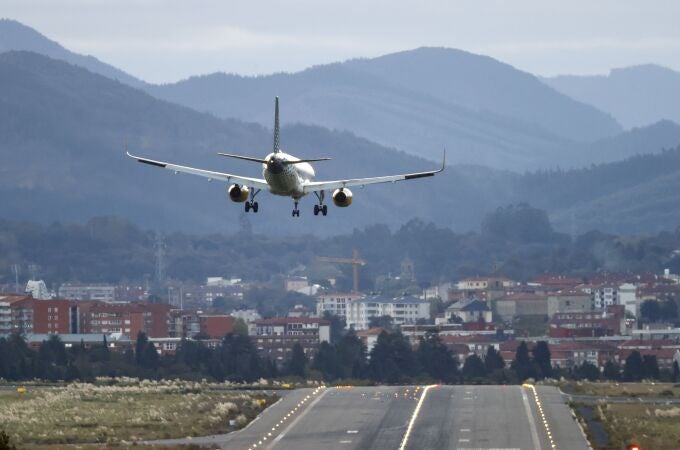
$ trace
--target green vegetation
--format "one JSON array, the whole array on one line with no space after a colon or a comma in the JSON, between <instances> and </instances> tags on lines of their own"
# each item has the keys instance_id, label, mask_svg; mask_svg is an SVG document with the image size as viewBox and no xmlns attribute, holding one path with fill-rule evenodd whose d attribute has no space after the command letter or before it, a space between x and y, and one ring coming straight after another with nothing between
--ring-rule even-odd
<instances>
[{"instance_id":1,"label":"green vegetation","mask_svg":"<svg viewBox=\"0 0 680 450\"><path fill-rule=\"evenodd\" d=\"M213 384L202 382L164 381L139 381L135 379L100 380L108 385L74 383L62 388L31 389L25 394L6 392L0 393L0 400L3 406L3 425L17 446L87 443L130 444L136 441L194 436L228 432L244 426L266 406L276 401L276 397L261 392L255 393L229 390L230 384Z\"/></svg>"}]
</instances>

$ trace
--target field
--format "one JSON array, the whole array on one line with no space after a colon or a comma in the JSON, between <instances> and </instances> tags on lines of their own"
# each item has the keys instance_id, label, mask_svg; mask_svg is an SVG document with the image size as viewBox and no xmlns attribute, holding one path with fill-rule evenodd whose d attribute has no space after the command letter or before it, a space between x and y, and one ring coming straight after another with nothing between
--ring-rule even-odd
<instances>
[{"instance_id":1,"label":"field","mask_svg":"<svg viewBox=\"0 0 680 450\"><path fill-rule=\"evenodd\" d=\"M77 383L57 388L32 389L22 394L10 391L0 392L0 402L2 409L0 416L0 427L10 435L12 442L20 448L43 448L47 445L102 443L125 446L144 440L204 435L229 432L244 426L268 405L278 400L276 395L262 391L235 391L223 384L200 383L179 381L152 381L122 380L112 385L100 386L91 384Z\"/></svg>"},{"instance_id":2,"label":"field","mask_svg":"<svg viewBox=\"0 0 680 450\"><path fill-rule=\"evenodd\" d=\"M680 398L680 384L666 383L602 383L581 382L577 383L571 383L567 386L562 387L564 391L570 393L584 395L609 396L642 397L657 397Z\"/></svg>"},{"instance_id":3,"label":"field","mask_svg":"<svg viewBox=\"0 0 680 450\"><path fill-rule=\"evenodd\" d=\"M604 398L591 404L576 403L572 405L582 422L586 422L587 433L594 449L610 450L619 450L634 442L645 449L680 450L680 404L659 404L645 403L645 398L652 399L664 398L675 400L680 397L680 385L669 383L595 383L580 382L563 386L564 390L574 394L614 397L634 397L640 400L633 403L617 403L607 402Z\"/></svg>"}]
</instances>

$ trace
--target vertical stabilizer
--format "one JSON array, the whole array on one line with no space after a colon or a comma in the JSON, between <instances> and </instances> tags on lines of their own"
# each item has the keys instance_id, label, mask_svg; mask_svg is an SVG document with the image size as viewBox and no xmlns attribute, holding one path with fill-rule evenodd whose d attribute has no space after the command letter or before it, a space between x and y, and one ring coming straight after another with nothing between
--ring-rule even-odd
<instances>
[{"instance_id":1,"label":"vertical stabilizer","mask_svg":"<svg viewBox=\"0 0 680 450\"><path fill-rule=\"evenodd\" d=\"M280 137L279 114L279 100L278 95L275 99L275 114L274 129L274 133L273 152L277 154L280 150Z\"/></svg>"}]
</instances>

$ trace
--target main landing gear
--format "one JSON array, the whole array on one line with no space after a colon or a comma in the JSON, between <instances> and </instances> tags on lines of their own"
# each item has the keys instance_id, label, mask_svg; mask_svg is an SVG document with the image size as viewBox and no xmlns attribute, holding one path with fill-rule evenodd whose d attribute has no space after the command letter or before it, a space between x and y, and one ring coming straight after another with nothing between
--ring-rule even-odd
<instances>
[{"instance_id":1,"label":"main landing gear","mask_svg":"<svg viewBox=\"0 0 680 450\"><path fill-rule=\"evenodd\" d=\"M314 205L314 215L317 217L320 211L324 217L325 215L326 217L328 209L327 206L323 204L324 198L325 196L324 191L315 192L317 191L314 192L319 201L319 205Z\"/></svg>"},{"instance_id":2,"label":"main landing gear","mask_svg":"<svg viewBox=\"0 0 680 450\"><path fill-rule=\"evenodd\" d=\"M300 211L298 208L298 201L299 200L295 199L294 204L294 208L292 212L292 217L299 217L300 215Z\"/></svg>"},{"instance_id":3,"label":"main landing gear","mask_svg":"<svg viewBox=\"0 0 680 450\"><path fill-rule=\"evenodd\" d=\"M250 200L245 202L245 212L247 213L252 210L254 212L252 213L257 213L259 208L259 206L258 202L254 201L255 196L260 192L260 189L255 189L257 190L252 190L250 196Z\"/></svg>"}]
</instances>

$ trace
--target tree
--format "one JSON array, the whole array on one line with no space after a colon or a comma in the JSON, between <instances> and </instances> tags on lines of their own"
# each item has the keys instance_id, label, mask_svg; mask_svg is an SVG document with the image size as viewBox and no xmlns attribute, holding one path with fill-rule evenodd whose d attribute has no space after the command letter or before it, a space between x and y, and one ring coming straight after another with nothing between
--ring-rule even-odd
<instances>
[{"instance_id":1,"label":"tree","mask_svg":"<svg viewBox=\"0 0 680 450\"><path fill-rule=\"evenodd\" d=\"M434 333L427 333L421 340L416 354L422 368L432 378L448 383L456 379L458 372L458 363L456 358L448 348L442 343L438 334Z\"/></svg>"},{"instance_id":2,"label":"tree","mask_svg":"<svg viewBox=\"0 0 680 450\"><path fill-rule=\"evenodd\" d=\"M659 368L656 355L644 355L642 363L643 375L644 378L653 379L659 379Z\"/></svg>"},{"instance_id":3,"label":"tree","mask_svg":"<svg viewBox=\"0 0 680 450\"><path fill-rule=\"evenodd\" d=\"M627 357L625 363L623 373L623 381L639 381L643 378L644 374L643 363L642 358L639 352L635 350Z\"/></svg>"},{"instance_id":4,"label":"tree","mask_svg":"<svg viewBox=\"0 0 680 450\"><path fill-rule=\"evenodd\" d=\"M210 364L211 372L215 378L221 381L225 379L239 382L244 381L251 382L257 379L261 376L263 371L262 362L253 343L249 337L232 333L228 333L222 340L221 344L213 355L213 359Z\"/></svg>"},{"instance_id":5,"label":"tree","mask_svg":"<svg viewBox=\"0 0 680 450\"><path fill-rule=\"evenodd\" d=\"M233 328L233 333L236 334L244 336L248 336L248 326L245 321L241 318L237 318L234 323Z\"/></svg>"},{"instance_id":6,"label":"tree","mask_svg":"<svg viewBox=\"0 0 680 450\"><path fill-rule=\"evenodd\" d=\"M338 360L339 378L365 378L367 375L367 350L364 344L353 329L350 329L337 344L336 348Z\"/></svg>"},{"instance_id":7,"label":"tree","mask_svg":"<svg viewBox=\"0 0 680 450\"><path fill-rule=\"evenodd\" d=\"M517 348L515 358L511 364L511 369L513 369L517 375L519 381L521 382L536 375L530 359L528 347L525 341L522 341Z\"/></svg>"},{"instance_id":8,"label":"tree","mask_svg":"<svg viewBox=\"0 0 680 450\"><path fill-rule=\"evenodd\" d=\"M140 331L137 336L137 339L135 345L135 363L140 366L143 366L144 351L149 341L148 340L147 336L144 332Z\"/></svg>"},{"instance_id":9,"label":"tree","mask_svg":"<svg viewBox=\"0 0 680 450\"><path fill-rule=\"evenodd\" d=\"M677 304L673 298L667 298L661 303L660 308L660 314L661 318L665 321L674 322L678 319L678 309Z\"/></svg>"},{"instance_id":10,"label":"tree","mask_svg":"<svg viewBox=\"0 0 680 450\"><path fill-rule=\"evenodd\" d=\"M495 348L495 347L490 345L487 349L487 352L484 359L485 368L487 373L491 374L497 370L502 370L505 366L505 362L500 354Z\"/></svg>"},{"instance_id":11,"label":"tree","mask_svg":"<svg viewBox=\"0 0 680 450\"><path fill-rule=\"evenodd\" d=\"M312 368L321 372L323 379L327 381L330 381L338 378L339 368L339 363L336 348L327 342L322 342L320 345L313 362Z\"/></svg>"},{"instance_id":12,"label":"tree","mask_svg":"<svg viewBox=\"0 0 680 450\"><path fill-rule=\"evenodd\" d=\"M409 341L400 333L388 333L383 331L379 336L375 346L371 352L369 362L369 375L371 379L375 381L393 383L402 382L409 378L414 376L419 373L419 368L417 359L413 353Z\"/></svg>"},{"instance_id":13,"label":"tree","mask_svg":"<svg viewBox=\"0 0 680 450\"><path fill-rule=\"evenodd\" d=\"M290 375L296 376L304 378L306 372L307 358L302 347L297 341L293 346L290 360L288 362L288 366L287 368Z\"/></svg>"},{"instance_id":14,"label":"tree","mask_svg":"<svg viewBox=\"0 0 680 450\"><path fill-rule=\"evenodd\" d=\"M323 318L330 322L330 342L334 344L340 341L340 340L344 334L346 326L346 322L345 319L337 315L333 314L329 311L324 311Z\"/></svg>"},{"instance_id":15,"label":"tree","mask_svg":"<svg viewBox=\"0 0 680 450\"><path fill-rule=\"evenodd\" d=\"M673 362L672 377L672 382L677 383L680 378L680 365L679 365L677 360Z\"/></svg>"},{"instance_id":16,"label":"tree","mask_svg":"<svg viewBox=\"0 0 680 450\"><path fill-rule=\"evenodd\" d=\"M472 354L466 358L462 371L462 374L466 381L478 380L486 377L487 373L484 363L476 354Z\"/></svg>"},{"instance_id":17,"label":"tree","mask_svg":"<svg viewBox=\"0 0 680 450\"><path fill-rule=\"evenodd\" d=\"M533 355L533 363L537 366L538 370L536 374L536 378L548 378L552 376L552 371L551 356L548 344L544 341L538 341L534 347L532 351Z\"/></svg>"},{"instance_id":18,"label":"tree","mask_svg":"<svg viewBox=\"0 0 680 450\"><path fill-rule=\"evenodd\" d=\"M369 328L383 328L385 331L390 332L393 330L393 320L391 316L387 315L380 316L376 316L371 318L369 322Z\"/></svg>"},{"instance_id":19,"label":"tree","mask_svg":"<svg viewBox=\"0 0 680 450\"><path fill-rule=\"evenodd\" d=\"M580 366L576 367L575 374L578 379L586 379L590 381L596 381L599 377L599 369L593 364L585 360Z\"/></svg>"},{"instance_id":20,"label":"tree","mask_svg":"<svg viewBox=\"0 0 680 450\"><path fill-rule=\"evenodd\" d=\"M647 300L642 303L640 308L640 312L643 319L649 322L656 322L660 320L661 314L661 308L658 301L654 300Z\"/></svg>"},{"instance_id":21,"label":"tree","mask_svg":"<svg viewBox=\"0 0 680 450\"><path fill-rule=\"evenodd\" d=\"M603 377L608 380L618 380L620 377L620 367L609 359L605 364L603 371Z\"/></svg>"}]
</instances>

